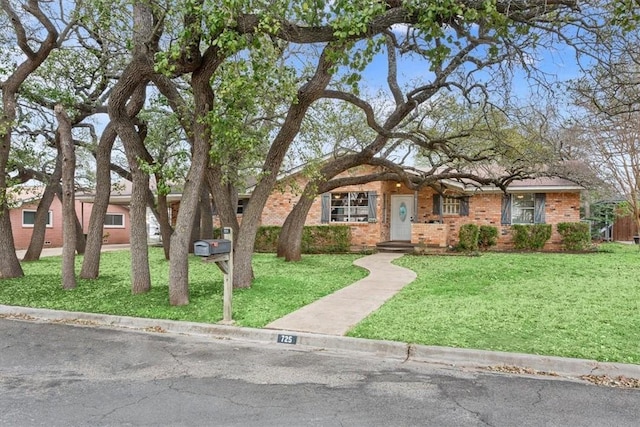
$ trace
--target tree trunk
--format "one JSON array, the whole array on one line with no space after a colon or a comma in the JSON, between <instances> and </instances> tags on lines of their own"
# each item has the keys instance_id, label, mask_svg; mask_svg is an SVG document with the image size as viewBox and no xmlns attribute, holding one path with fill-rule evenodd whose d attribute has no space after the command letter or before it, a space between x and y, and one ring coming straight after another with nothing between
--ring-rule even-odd
<instances>
[{"instance_id":1,"label":"tree trunk","mask_svg":"<svg viewBox=\"0 0 640 427\"><path fill-rule=\"evenodd\" d=\"M212 167L207 170L206 177L210 194L214 195L214 202L218 214L220 218L221 227L229 227L233 229L233 234L237 238L239 231L239 224L237 216L237 201L238 199L237 192L230 183L225 185L221 183L224 181L222 171L217 167Z\"/></svg>"},{"instance_id":2,"label":"tree trunk","mask_svg":"<svg viewBox=\"0 0 640 427\"><path fill-rule=\"evenodd\" d=\"M117 132L113 123L109 123L105 128L101 136L96 152L96 186L94 199L88 228L85 252L81 270L80 277L86 279L96 279L99 275L100 258L103 239L103 233L104 221L108 207L111 189L111 172L110 167L112 147L117 136Z\"/></svg>"},{"instance_id":3,"label":"tree trunk","mask_svg":"<svg viewBox=\"0 0 640 427\"><path fill-rule=\"evenodd\" d=\"M189 253L193 253L194 249L193 242L201 238L201 230L200 226L201 222L201 216L200 201L195 209L194 214L193 224L191 230L190 244L188 249Z\"/></svg>"},{"instance_id":4,"label":"tree trunk","mask_svg":"<svg viewBox=\"0 0 640 427\"><path fill-rule=\"evenodd\" d=\"M168 260L170 259L170 243L171 235L173 231L169 220L168 209L168 205L166 195L158 195L158 221L160 228L160 234L161 236L165 259Z\"/></svg>"},{"instance_id":5,"label":"tree trunk","mask_svg":"<svg viewBox=\"0 0 640 427\"><path fill-rule=\"evenodd\" d=\"M56 161L54 171L50 177L38 206L36 213L31 237L29 246L23 258L23 261L30 261L39 260L44 243L46 234L46 225L48 217L49 209L57 192L61 192L60 182L62 175L62 156L59 138L58 134L56 143L57 153Z\"/></svg>"},{"instance_id":6,"label":"tree trunk","mask_svg":"<svg viewBox=\"0 0 640 427\"><path fill-rule=\"evenodd\" d=\"M253 239L245 239L243 234L238 235L237 239L235 239L234 252L234 267L233 288L250 288L254 277L252 265L253 250L255 241L255 231L253 234ZM246 227L243 219L241 230L245 229L248 230L245 234L250 235L252 227Z\"/></svg>"},{"instance_id":7,"label":"tree trunk","mask_svg":"<svg viewBox=\"0 0 640 427\"><path fill-rule=\"evenodd\" d=\"M126 79L137 88L146 87L146 81L138 79L136 74L141 70L132 62L114 88L110 99L109 106L110 114L125 148L125 151L132 175L132 190L130 210L130 218L131 232L130 236L131 256L132 292L136 294L148 291L151 283L148 256L146 221L147 194L149 181L148 174L141 169L138 162L143 161L144 157L143 142L141 136L136 129L136 124L124 110L124 103L128 97ZM135 95L144 97L144 92L136 91Z\"/></svg>"},{"instance_id":8,"label":"tree trunk","mask_svg":"<svg viewBox=\"0 0 640 427\"><path fill-rule=\"evenodd\" d=\"M127 96L126 87L115 85L110 102L110 113L112 100L114 108L112 116L120 137L123 142L132 177L132 191L130 203L130 242L131 264L131 287L133 295L148 292L151 286L151 281L148 257L147 221L146 214L149 186L149 175L140 167L140 162L147 161L144 140L146 129L143 124L137 124L122 107L124 104L123 99ZM136 81L136 77L129 74L127 78L136 84L136 89L131 96L140 99L130 102L138 104L146 97L146 80ZM133 66L123 73L123 78L126 73L135 73L137 68Z\"/></svg>"},{"instance_id":9,"label":"tree trunk","mask_svg":"<svg viewBox=\"0 0 640 427\"><path fill-rule=\"evenodd\" d=\"M197 135L195 138L192 162L186 179L176 223L171 239L170 248L169 300L171 305L176 306L187 305L189 301L188 270L188 256L191 243L191 234L198 203L200 191L204 176L204 172L208 158L209 137Z\"/></svg>"},{"instance_id":10,"label":"tree trunk","mask_svg":"<svg viewBox=\"0 0 640 427\"><path fill-rule=\"evenodd\" d=\"M212 239L214 236L213 223L212 216L213 216L211 203L211 199L210 194L206 186L203 185L203 188L201 196L200 211L200 238L205 239Z\"/></svg>"},{"instance_id":11,"label":"tree trunk","mask_svg":"<svg viewBox=\"0 0 640 427\"><path fill-rule=\"evenodd\" d=\"M133 178L133 183L130 210L131 239L130 240L132 284L132 294L138 294L148 292L151 286L151 281L148 255L146 210L147 206L147 191L149 187L149 176L136 164L139 160L135 153L127 153L131 167ZM131 151L131 147L126 151Z\"/></svg>"},{"instance_id":12,"label":"tree trunk","mask_svg":"<svg viewBox=\"0 0 640 427\"><path fill-rule=\"evenodd\" d=\"M63 225L62 277L62 285L63 289L73 289L76 287L75 268L76 232L75 193L75 166L76 162L70 122L62 106L58 104L55 108L55 113L59 126L62 155Z\"/></svg>"},{"instance_id":13,"label":"tree trunk","mask_svg":"<svg viewBox=\"0 0 640 427\"><path fill-rule=\"evenodd\" d=\"M191 84L194 96L194 118L193 133L194 137L191 164L186 178L174 232L171 237L170 258L169 291L170 304L176 306L189 304L188 267L188 258L191 234L195 215L199 200L207 166L209 162L210 132L204 119L213 106L214 97L210 84L210 78L222 61L214 55L206 55L202 67L192 74Z\"/></svg>"},{"instance_id":14,"label":"tree trunk","mask_svg":"<svg viewBox=\"0 0 640 427\"><path fill-rule=\"evenodd\" d=\"M12 122L15 117L15 96L9 95L13 98L12 102L8 102L7 93L3 93L4 110L6 119L0 120L0 135L2 138L0 149L0 277L5 278L23 277L24 273L16 254L8 205L7 192L7 165L10 151L11 133L11 128ZM12 105L13 115L9 114L7 104Z\"/></svg>"},{"instance_id":15,"label":"tree trunk","mask_svg":"<svg viewBox=\"0 0 640 427\"><path fill-rule=\"evenodd\" d=\"M56 194L56 190L52 184L53 181L56 181L55 185L59 186L58 180L61 178L61 166L60 169L60 173L58 173L58 164L62 163L58 161L56 163L56 169L51 178L51 182L46 185L45 189L36 211L33 230L29 246L23 258L23 261L34 261L39 259L44 245L49 209ZM57 157L60 158L60 152Z\"/></svg>"},{"instance_id":16,"label":"tree trunk","mask_svg":"<svg viewBox=\"0 0 640 427\"><path fill-rule=\"evenodd\" d=\"M83 255L85 251L86 247L86 239L84 235L84 231L81 223L76 213L74 216L75 220L76 236L76 242L75 247L77 254Z\"/></svg>"},{"instance_id":17,"label":"tree trunk","mask_svg":"<svg viewBox=\"0 0 640 427\"><path fill-rule=\"evenodd\" d=\"M280 233L278 241L278 256L284 257L286 261L299 261L301 258L301 246L304 227L308 213L314 201L314 196L306 194L306 188L305 192L287 217Z\"/></svg>"}]
</instances>

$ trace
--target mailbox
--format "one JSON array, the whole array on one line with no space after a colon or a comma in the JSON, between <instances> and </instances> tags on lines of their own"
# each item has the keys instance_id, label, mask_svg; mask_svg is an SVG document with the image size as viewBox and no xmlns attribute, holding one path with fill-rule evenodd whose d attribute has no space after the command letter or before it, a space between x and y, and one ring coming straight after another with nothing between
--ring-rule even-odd
<instances>
[{"instance_id":1,"label":"mailbox","mask_svg":"<svg viewBox=\"0 0 640 427\"><path fill-rule=\"evenodd\" d=\"M209 239L205 240L199 240L194 242L194 255L199 256L207 257L211 255L229 253L231 252L231 241L227 239Z\"/></svg>"}]
</instances>

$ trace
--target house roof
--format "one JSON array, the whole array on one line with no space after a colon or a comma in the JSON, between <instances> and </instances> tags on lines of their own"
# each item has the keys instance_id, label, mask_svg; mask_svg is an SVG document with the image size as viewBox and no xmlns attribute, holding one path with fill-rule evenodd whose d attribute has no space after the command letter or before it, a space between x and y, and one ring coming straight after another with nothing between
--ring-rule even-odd
<instances>
[{"instance_id":1,"label":"house roof","mask_svg":"<svg viewBox=\"0 0 640 427\"><path fill-rule=\"evenodd\" d=\"M129 205L131 200L132 190L132 183L126 180L122 180L112 185L111 194L110 192L109 204L116 205ZM76 200L93 204L96 194L92 192L76 192ZM182 193L176 192L167 194L167 202L181 201Z\"/></svg>"},{"instance_id":2,"label":"house roof","mask_svg":"<svg viewBox=\"0 0 640 427\"><path fill-rule=\"evenodd\" d=\"M534 178L515 180L507 186L507 192L513 193L534 192L576 192L584 190L584 187L572 181L558 177L543 177L539 178ZM463 181L445 179L441 181L445 186L455 188L464 192L475 193L479 192L492 193L502 192L502 189L494 185L478 185L469 180L461 180Z\"/></svg>"},{"instance_id":3,"label":"house roof","mask_svg":"<svg viewBox=\"0 0 640 427\"><path fill-rule=\"evenodd\" d=\"M515 180L507 186L507 191L511 193L552 192L578 192L584 190L583 186L564 178L556 177L540 177L525 179ZM466 193L501 193L502 189L494 185L480 185L472 180L466 179L442 179L440 182L447 187ZM132 183L128 181L122 181L114 186L110 195L109 203L116 205L129 205L131 198ZM477 175L483 177L499 176L505 172L494 165L479 165L472 168L472 172ZM305 163L290 169L278 175L278 181L300 173L310 163ZM84 202L94 202L95 193L76 193L76 200ZM167 195L167 202L173 202L180 201L182 197L182 192L172 192ZM240 194L241 198L249 197L255 186L255 181L247 182L248 187L246 194ZM431 169L416 167L414 173L426 172ZM325 155L319 161L325 161L333 155Z\"/></svg>"},{"instance_id":4,"label":"house roof","mask_svg":"<svg viewBox=\"0 0 640 427\"><path fill-rule=\"evenodd\" d=\"M27 203L30 203L38 200L41 198L44 191L44 186L19 186L17 187L13 187L12 190L7 192L8 202L10 207L15 208L19 207Z\"/></svg>"},{"instance_id":5,"label":"house roof","mask_svg":"<svg viewBox=\"0 0 640 427\"><path fill-rule=\"evenodd\" d=\"M584 190L584 187L568 179L555 176L544 177L517 179L511 182L507 187L507 191L512 193L525 192L575 192ZM484 192L502 192L502 189L494 185L481 185L469 178L463 178L461 179L442 179L441 183L447 187L458 189L460 191L471 193ZM469 172L474 174L479 177L483 177L487 178L505 176L505 170L495 165L480 165L470 169ZM416 168L420 170L428 171L426 169Z\"/></svg>"}]
</instances>

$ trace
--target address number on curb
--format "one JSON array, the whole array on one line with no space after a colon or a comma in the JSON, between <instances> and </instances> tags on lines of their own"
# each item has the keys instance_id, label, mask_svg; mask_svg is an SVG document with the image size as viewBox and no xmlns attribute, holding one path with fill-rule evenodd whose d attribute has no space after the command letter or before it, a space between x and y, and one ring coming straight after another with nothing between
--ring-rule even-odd
<instances>
[{"instance_id":1,"label":"address number on curb","mask_svg":"<svg viewBox=\"0 0 640 427\"><path fill-rule=\"evenodd\" d=\"M279 343L288 344L296 344L297 342L297 336L293 335L282 334L278 334L277 338L277 342Z\"/></svg>"}]
</instances>

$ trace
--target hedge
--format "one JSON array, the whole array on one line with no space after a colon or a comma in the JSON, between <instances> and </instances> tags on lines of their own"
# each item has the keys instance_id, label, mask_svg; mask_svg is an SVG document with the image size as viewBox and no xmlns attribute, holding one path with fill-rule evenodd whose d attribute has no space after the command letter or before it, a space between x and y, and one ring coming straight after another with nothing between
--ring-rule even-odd
<instances>
[{"instance_id":1,"label":"hedge","mask_svg":"<svg viewBox=\"0 0 640 427\"><path fill-rule=\"evenodd\" d=\"M350 227L345 225L330 226L305 226L303 231L301 252L307 254L330 253L344 253L349 252L350 246ZM276 252L281 226L263 226L259 228L254 249L255 252Z\"/></svg>"}]
</instances>

